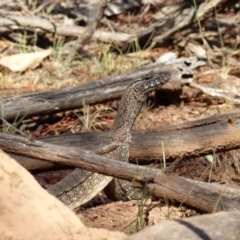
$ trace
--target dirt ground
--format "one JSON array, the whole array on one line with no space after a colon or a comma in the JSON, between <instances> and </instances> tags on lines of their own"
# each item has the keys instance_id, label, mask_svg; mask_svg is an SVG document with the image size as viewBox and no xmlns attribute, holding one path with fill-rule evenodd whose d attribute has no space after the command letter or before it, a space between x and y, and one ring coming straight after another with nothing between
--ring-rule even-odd
<instances>
[{"instance_id":1,"label":"dirt ground","mask_svg":"<svg viewBox=\"0 0 240 240\"><path fill-rule=\"evenodd\" d=\"M104 193L101 193L82 208L77 214L79 218L86 226L91 227L104 228L110 230L120 231L129 234L137 231L151 225L172 219L178 219L203 214L202 212L180 203L170 201L167 199L156 199L148 198L141 201L132 200L125 202L121 201L113 202L104 195ZM149 108L147 104L144 106L135 123L134 129L143 129L156 128L160 126L181 123L219 114L219 111L224 114L238 109L232 105L225 103L222 104L210 105L204 102L205 96L198 98L192 98L191 102L182 101L180 104L171 104L167 106L161 106ZM223 156L220 156L216 164L212 165L203 157L182 161L175 170L176 174L195 180L217 182L222 184L226 184L239 188L240 176L232 162L231 158L225 154L222 162ZM41 182L43 186L47 187L45 180L52 183L57 181L69 172L68 169L56 172L44 173L35 175L37 180ZM99 125L104 125L104 128L109 128L115 115L112 114L110 119L103 124L101 123L105 118L100 116ZM186 89L182 96L186 94L193 95L196 90ZM232 151L233 155L237 155L237 151Z\"/></svg>"}]
</instances>

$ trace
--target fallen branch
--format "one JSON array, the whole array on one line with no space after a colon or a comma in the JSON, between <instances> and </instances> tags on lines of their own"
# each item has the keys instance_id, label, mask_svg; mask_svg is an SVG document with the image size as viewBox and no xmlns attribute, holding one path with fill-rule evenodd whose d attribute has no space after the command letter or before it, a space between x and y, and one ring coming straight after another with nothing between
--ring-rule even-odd
<instances>
[{"instance_id":1,"label":"fallen branch","mask_svg":"<svg viewBox=\"0 0 240 240\"><path fill-rule=\"evenodd\" d=\"M25 16L11 15L7 12L0 11L0 27L5 27L13 29L18 29L22 28L34 30L39 30L46 31L53 34L57 34L63 36L72 36L78 38L84 34L86 30L86 28L78 26L70 26L66 25L58 24L45 18L41 18L36 16ZM104 42L112 43L120 47L123 43L130 43L136 41L138 38L138 36L134 34L120 33L115 33L96 30L93 34L93 40L96 40Z\"/></svg>"},{"instance_id":2,"label":"fallen branch","mask_svg":"<svg viewBox=\"0 0 240 240\"><path fill-rule=\"evenodd\" d=\"M11 97L0 100L0 104L4 120L13 119L17 116L25 116L23 117L39 114L46 114L50 112L60 112L81 107L84 104L93 104L112 99L119 98L129 83L149 73L155 73L160 71L170 71L174 75L171 83L165 85L166 87L172 89L176 88L181 90L181 83L178 75L178 71L174 70L174 66L165 66L162 64L155 64L137 70L110 78L102 79L95 82L86 84L79 86L46 92L29 94L20 96Z\"/></svg>"},{"instance_id":3,"label":"fallen branch","mask_svg":"<svg viewBox=\"0 0 240 240\"><path fill-rule=\"evenodd\" d=\"M97 26L99 23L103 15L104 10L107 4L107 0L90 0L88 3L89 12L89 16L88 23L85 29L84 33L80 34L78 32L78 35L77 40L71 41L73 42L68 43L68 45L71 45L70 58L71 58L88 42L89 42L93 35L96 30Z\"/></svg>"},{"instance_id":4,"label":"fallen branch","mask_svg":"<svg viewBox=\"0 0 240 240\"><path fill-rule=\"evenodd\" d=\"M132 133L132 138L130 148L130 160L140 162L140 160L152 162L151 160L162 159L163 154L162 143L164 146L164 154L166 160L184 159L207 155L239 148L240 136L240 112L236 112L234 113L224 114L176 125L145 131L137 131ZM86 149L94 151L102 146L106 145L109 142L106 131L101 133L86 133L62 135L50 137L42 138L39 140L60 146L69 147L73 146L77 148ZM36 170L52 168L54 165L50 163L35 160L30 158L11 155L22 165L29 170ZM9 141L5 141L3 144L6 151L11 150L11 145ZM11 141L15 141L11 139L11 135L8 135ZM31 146L28 147L31 151Z\"/></svg>"},{"instance_id":5,"label":"fallen branch","mask_svg":"<svg viewBox=\"0 0 240 240\"><path fill-rule=\"evenodd\" d=\"M204 65L205 63L196 59L195 57L178 59L175 58L175 54L170 53L165 57L164 55L154 63L131 72L122 74L115 77L102 79L97 81L79 86L46 92L29 94L25 95L6 98L0 101L1 113L4 115L1 117L7 120L22 116L26 117L38 114L48 114L51 112L60 112L81 107L85 104L93 104L112 99L120 98L128 84L145 75L159 72L160 71L169 71L172 75L171 80L160 89L164 90L177 91L181 90L182 86L181 85L187 82L191 81L191 76L193 76L193 70L200 66ZM182 80L184 75L189 76L189 79Z\"/></svg>"},{"instance_id":6,"label":"fallen branch","mask_svg":"<svg viewBox=\"0 0 240 240\"><path fill-rule=\"evenodd\" d=\"M156 46L156 44L161 43L180 30L187 27L191 24L195 23L199 20L201 20L209 13L220 4L222 4L227 1L225 0L211 0L211 1L206 3L206 2L201 3L199 7L195 6L188 7L189 5L188 3L181 5L181 4L171 6L167 6L162 9L161 12L163 12L165 16L168 16L168 20L167 18L166 23L164 26L165 31L158 31L162 34L159 36L155 36L152 41L150 48L152 48ZM170 28L166 29L166 27L168 24ZM162 18L162 14L158 14L161 16Z\"/></svg>"},{"instance_id":7,"label":"fallen branch","mask_svg":"<svg viewBox=\"0 0 240 240\"><path fill-rule=\"evenodd\" d=\"M237 98L232 97L230 96L235 96L239 97L239 93L236 89L227 87L225 89L211 88L202 86L196 83L192 83L194 82L190 83L190 86L196 88L200 90L204 93L209 95L213 97L220 97L225 99L237 105L239 105L240 104L240 100Z\"/></svg>"},{"instance_id":8,"label":"fallen branch","mask_svg":"<svg viewBox=\"0 0 240 240\"><path fill-rule=\"evenodd\" d=\"M135 180L148 183L147 186L157 196L171 199L175 199L180 202L188 204L208 212L226 210L240 210L240 191L220 185L200 182L180 177L163 174L161 170L153 169L112 160L97 155L90 151L82 150L71 147L61 147L57 145L44 143L39 141L32 141L21 137L11 136L11 140L7 134L0 134L0 147L5 150L22 155L25 155L51 162L51 163L60 164L82 168L92 172L102 173L107 175L129 180ZM7 140L11 145L11 149L6 149L5 144Z\"/></svg>"}]
</instances>

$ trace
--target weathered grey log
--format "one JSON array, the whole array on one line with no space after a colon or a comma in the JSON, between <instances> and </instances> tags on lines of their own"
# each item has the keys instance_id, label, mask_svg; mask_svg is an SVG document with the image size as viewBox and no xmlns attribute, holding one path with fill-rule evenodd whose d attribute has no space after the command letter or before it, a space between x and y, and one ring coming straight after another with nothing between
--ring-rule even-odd
<instances>
[{"instance_id":1,"label":"weathered grey log","mask_svg":"<svg viewBox=\"0 0 240 240\"><path fill-rule=\"evenodd\" d=\"M141 239L156 240L177 240L181 239L196 240L238 240L240 235L240 212L222 212L220 213L210 214L202 216L196 216L188 218L178 220L166 221L147 228L137 233L127 237L125 240L137 240Z\"/></svg>"},{"instance_id":2,"label":"weathered grey log","mask_svg":"<svg viewBox=\"0 0 240 240\"><path fill-rule=\"evenodd\" d=\"M229 187L215 183L209 183L197 181L190 179L183 178L176 175L165 175L165 179L163 174L158 173L154 179L154 183L147 184L147 187L153 192L154 196L159 197L166 199L173 199L181 203L185 203L189 205L197 208L207 212L227 211L231 211L240 210L240 206L238 206L240 202L240 191L237 189Z\"/></svg>"},{"instance_id":3,"label":"weathered grey log","mask_svg":"<svg viewBox=\"0 0 240 240\"><path fill-rule=\"evenodd\" d=\"M154 195L179 201L203 210L209 212L227 210L240 210L240 191L236 189L231 188L220 185L196 181L173 175L167 175L162 173L162 170L148 168L124 163L99 156L90 151L82 150L71 147L61 147L57 145L45 143L38 141L30 141L27 139L21 137L4 134L0 134L0 146L3 150L26 155L59 164L71 165L77 167L85 169L89 171L96 172L123 179L130 180L135 180L148 183L147 187L152 190ZM6 149L5 144L7 140L11 146L11 149Z\"/></svg>"},{"instance_id":4,"label":"weathered grey log","mask_svg":"<svg viewBox=\"0 0 240 240\"><path fill-rule=\"evenodd\" d=\"M141 160L149 162L156 159L162 159L163 150L162 149L162 142L164 146L165 159L169 160L173 160L180 157L187 158L200 156L208 154L212 154L233 149L239 148L240 138L240 111L232 113L224 114L176 125L145 131L141 131L133 132L130 147L130 160L132 161ZM83 149L94 150L99 146L102 146L108 142L107 133L92 133L70 134L56 136L38 139L39 140L59 145L60 146L72 146ZM46 169L49 167L54 166L50 163L43 163L26 158L12 155L13 159L14 158L20 161L18 162L29 170ZM11 148L12 147L5 142L6 149Z\"/></svg>"},{"instance_id":5,"label":"weathered grey log","mask_svg":"<svg viewBox=\"0 0 240 240\"><path fill-rule=\"evenodd\" d=\"M162 89L169 89L173 91L175 89L181 89L181 85L179 77L179 71L176 70L176 66L169 65L165 66L161 64L153 64L153 65L144 67L140 69L110 78L103 79L90 83L74 87L40 93L35 93L18 96L10 97L0 100L0 112L3 113L3 118L7 120L13 119L17 116L19 117L23 116L25 117L40 114L46 114L50 112L61 112L66 110L75 109L83 106L83 104L93 104L121 97L128 84L139 78L151 73L158 73L160 68L163 71L167 71L171 72L173 76L170 83L166 84Z\"/></svg>"}]
</instances>

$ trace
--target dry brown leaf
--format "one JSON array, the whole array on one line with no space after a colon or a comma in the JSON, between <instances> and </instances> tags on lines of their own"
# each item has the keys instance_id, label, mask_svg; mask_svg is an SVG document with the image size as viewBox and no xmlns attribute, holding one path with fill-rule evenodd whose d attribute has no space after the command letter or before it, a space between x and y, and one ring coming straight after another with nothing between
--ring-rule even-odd
<instances>
[{"instance_id":1,"label":"dry brown leaf","mask_svg":"<svg viewBox=\"0 0 240 240\"><path fill-rule=\"evenodd\" d=\"M49 56L52 52L52 49L48 49L46 50L41 51L37 52L27 53L16 54L9 56L5 56L0 59L0 65L5 67L9 69L14 72L18 72L27 70L28 69L33 69L37 67L45 57Z\"/></svg>"}]
</instances>

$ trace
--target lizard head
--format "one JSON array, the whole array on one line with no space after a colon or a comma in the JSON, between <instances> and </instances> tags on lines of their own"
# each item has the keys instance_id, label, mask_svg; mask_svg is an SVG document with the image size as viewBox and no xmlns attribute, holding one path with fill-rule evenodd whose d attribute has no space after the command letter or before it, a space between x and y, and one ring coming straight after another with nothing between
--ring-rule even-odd
<instances>
[{"instance_id":1,"label":"lizard head","mask_svg":"<svg viewBox=\"0 0 240 240\"><path fill-rule=\"evenodd\" d=\"M133 83L132 84L132 89L133 89L135 93L134 95L141 101L145 101L149 92L163 85L168 82L171 77L171 73L166 71L167 72L161 72L147 75L141 78L140 78Z\"/></svg>"}]
</instances>

